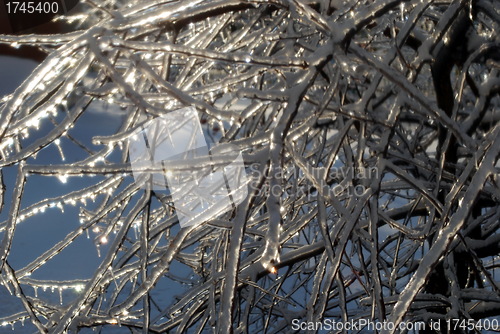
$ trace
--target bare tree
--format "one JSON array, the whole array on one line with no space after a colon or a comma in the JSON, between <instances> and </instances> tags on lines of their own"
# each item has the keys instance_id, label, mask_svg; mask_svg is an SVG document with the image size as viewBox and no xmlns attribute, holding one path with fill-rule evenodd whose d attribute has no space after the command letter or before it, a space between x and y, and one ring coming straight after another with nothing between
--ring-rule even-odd
<instances>
[{"instance_id":1,"label":"bare tree","mask_svg":"<svg viewBox=\"0 0 500 334\"><path fill-rule=\"evenodd\" d=\"M500 73L500 13L497 1L328 1L316 0L258 1L229 0L197 1L131 1L109 0L96 4L86 0L87 12L58 18L81 25L81 30L61 35L0 36L1 43L37 46L49 56L14 93L2 99L0 121L1 166L4 170L16 168L17 178L3 186L5 219L1 224L1 283L23 303L24 311L1 318L4 325L27 319L42 333L74 333L91 328L104 333L118 326L132 333L259 333L298 332L294 324L332 319L340 324L362 319L394 324L383 333L399 332L399 323L441 321L441 332L482 332L470 319L483 320L500 315L500 298L496 272L499 250L500 196L497 166L500 148L499 105ZM181 229L169 193L141 188L133 180L128 154L128 137L146 121L185 106L196 107L207 139L234 144L242 151L249 178L247 199L231 211L197 225ZM9 263L17 225L43 219L44 208L79 206L76 228L25 267L14 269ZM35 279L36 272L89 232L103 252L100 264L90 279L44 281ZM117 133L78 140L79 120L100 101L124 110ZM34 176L57 177L63 180L96 175L83 187L26 206L24 190ZM60 305L35 295L33 290L43 286L78 290L76 297ZM63 158L38 165L34 159L39 152L57 148ZM63 159L70 147L82 149L86 157L71 163ZM165 298L165 287L178 292L178 297ZM190 163L174 166L180 170L197 168ZM465 320L468 327L454 325L451 319ZM84 205L86 199L95 199L97 205ZM427 327L422 333L440 332Z\"/></svg>"}]
</instances>

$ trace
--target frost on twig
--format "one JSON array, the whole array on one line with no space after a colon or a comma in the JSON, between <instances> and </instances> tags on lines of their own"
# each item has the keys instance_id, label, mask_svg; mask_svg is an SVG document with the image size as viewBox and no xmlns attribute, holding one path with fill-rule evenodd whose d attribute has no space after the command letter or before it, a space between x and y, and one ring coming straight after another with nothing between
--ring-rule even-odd
<instances>
[{"instance_id":1,"label":"frost on twig","mask_svg":"<svg viewBox=\"0 0 500 334\"><path fill-rule=\"evenodd\" d=\"M292 331L293 320L317 322L329 318L339 322L358 319L399 323L451 319L483 319L500 314L498 275L499 181L499 13L493 0L440 2L376 0L370 1L139 1L111 0L85 7L86 13L58 19L76 24L80 30L62 35L0 36L0 44L37 46L50 53L21 86L0 101L0 162L3 183L0 229L0 282L4 295L12 294L19 306L1 314L0 325L18 327L22 325L41 333L84 332L89 328L104 332L118 325L133 333L198 332L276 333ZM248 178L248 196L223 214L181 229L171 193L134 183L128 139L155 118L186 107L195 107L209 148L225 142L241 150ZM45 223L48 211L64 216L64 233L44 249L20 262L17 243L24 227ZM71 267L71 249L88 241L97 247L98 265L85 277L42 277L60 257ZM96 133L95 112L103 108L114 117L113 130ZM192 171L205 163L201 159L171 163L171 171ZM58 195L33 184L66 185ZM33 188L43 197L33 202ZM209 163L226 164L223 156ZM61 293L54 300L48 292Z\"/></svg>"}]
</instances>

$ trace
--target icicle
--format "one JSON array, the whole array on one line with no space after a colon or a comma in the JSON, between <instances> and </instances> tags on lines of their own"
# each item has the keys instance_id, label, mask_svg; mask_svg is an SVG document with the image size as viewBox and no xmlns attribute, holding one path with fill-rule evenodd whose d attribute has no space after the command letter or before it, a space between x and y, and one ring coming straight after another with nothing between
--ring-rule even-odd
<instances>
[{"instance_id":1,"label":"icicle","mask_svg":"<svg viewBox=\"0 0 500 334\"><path fill-rule=\"evenodd\" d=\"M58 177L61 183L65 184L66 182L67 184L67 179L68 179L67 175L59 175Z\"/></svg>"},{"instance_id":2,"label":"icicle","mask_svg":"<svg viewBox=\"0 0 500 334\"><path fill-rule=\"evenodd\" d=\"M55 146L56 145L61 157L62 161L65 161L65 157L62 149L60 145L60 140L58 137L54 142ZM66 183L66 181L65 181L62 183Z\"/></svg>"},{"instance_id":3,"label":"icicle","mask_svg":"<svg viewBox=\"0 0 500 334\"><path fill-rule=\"evenodd\" d=\"M400 10L401 20L404 21L405 21L405 7L404 3L400 3Z\"/></svg>"},{"instance_id":4,"label":"icicle","mask_svg":"<svg viewBox=\"0 0 500 334\"><path fill-rule=\"evenodd\" d=\"M64 208L62 204L63 203L58 202L56 206L60 209L63 214L64 212Z\"/></svg>"},{"instance_id":5,"label":"icicle","mask_svg":"<svg viewBox=\"0 0 500 334\"><path fill-rule=\"evenodd\" d=\"M59 287L59 297L60 305L64 304L63 303L63 299L62 295L63 289L62 287Z\"/></svg>"},{"instance_id":6,"label":"icicle","mask_svg":"<svg viewBox=\"0 0 500 334\"><path fill-rule=\"evenodd\" d=\"M79 284L74 287L75 291L79 293L83 291L85 287L83 284Z\"/></svg>"},{"instance_id":7,"label":"icicle","mask_svg":"<svg viewBox=\"0 0 500 334\"><path fill-rule=\"evenodd\" d=\"M38 287L37 286L33 286L35 297L38 298Z\"/></svg>"}]
</instances>

